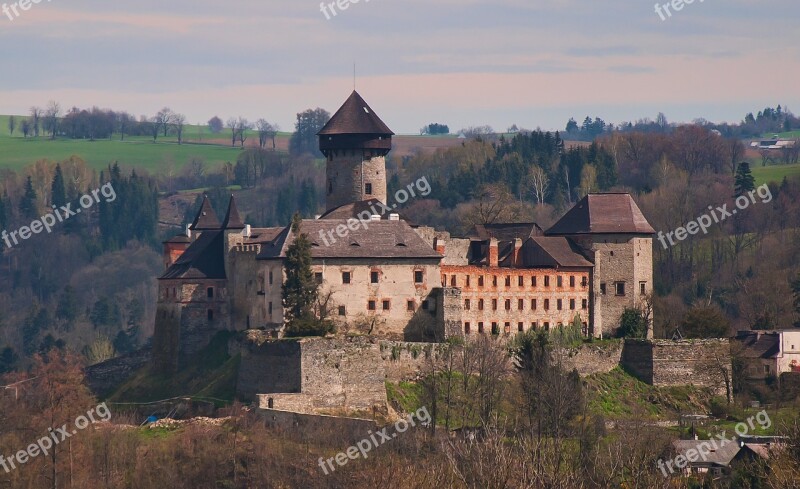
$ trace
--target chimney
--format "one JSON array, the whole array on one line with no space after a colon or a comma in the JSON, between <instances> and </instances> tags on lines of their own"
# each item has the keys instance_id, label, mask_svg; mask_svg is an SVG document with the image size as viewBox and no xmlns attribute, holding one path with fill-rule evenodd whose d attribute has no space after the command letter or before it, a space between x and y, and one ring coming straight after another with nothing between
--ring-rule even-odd
<instances>
[{"instance_id":1,"label":"chimney","mask_svg":"<svg viewBox=\"0 0 800 489\"><path fill-rule=\"evenodd\" d=\"M522 240L519 238L515 238L514 242L513 261L513 266L517 267L521 265L521 259L520 254L521 256Z\"/></svg>"},{"instance_id":2,"label":"chimney","mask_svg":"<svg viewBox=\"0 0 800 489\"><path fill-rule=\"evenodd\" d=\"M377 214L373 214L370 220L373 221L381 221L381 215Z\"/></svg>"},{"instance_id":3,"label":"chimney","mask_svg":"<svg viewBox=\"0 0 800 489\"><path fill-rule=\"evenodd\" d=\"M251 234L251 225L247 224L246 223L244 230L243 229L243 234L245 238L250 238Z\"/></svg>"},{"instance_id":4,"label":"chimney","mask_svg":"<svg viewBox=\"0 0 800 489\"><path fill-rule=\"evenodd\" d=\"M440 238L436 238L434 247L436 252L444 256L446 248L446 244L444 240Z\"/></svg>"},{"instance_id":5,"label":"chimney","mask_svg":"<svg viewBox=\"0 0 800 489\"><path fill-rule=\"evenodd\" d=\"M496 238L490 238L489 242L488 255L488 265L491 267L498 267L498 242Z\"/></svg>"},{"instance_id":6,"label":"chimney","mask_svg":"<svg viewBox=\"0 0 800 489\"><path fill-rule=\"evenodd\" d=\"M392 221L399 221L400 219L400 218L399 214L395 213L393 213L389 215L389 220Z\"/></svg>"},{"instance_id":7,"label":"chimney","mask_svg":"<svg viewBox=\"0 0 800 489\"><path fill-rule=\"evenodd\" d=\"M187 237L192 238L192 233L191 226L189 225L187 225L185 229L185 233Z\"/></svg>"}]
</instances>

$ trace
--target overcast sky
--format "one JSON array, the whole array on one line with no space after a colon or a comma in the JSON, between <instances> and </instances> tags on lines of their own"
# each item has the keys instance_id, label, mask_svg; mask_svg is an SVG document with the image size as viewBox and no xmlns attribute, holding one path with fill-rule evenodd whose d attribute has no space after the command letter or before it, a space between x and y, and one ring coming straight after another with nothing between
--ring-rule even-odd
<instances>
[{"instance_id":1,"label":"overcast sky","mask_svg":"<svg viewBox=\"0 0 800 489\"><path fill-rule=\"evenodd\" d=\"M427 122L442 122L454 130L471 125L489 125L502 130L514 123L524 128L562 129L569 117L599 116L613 123L665 113L670 121L689 121L700 116L715 121L740 121L746 112L781 103L800 114L800 0L696 0L662 22L652 0L362 0L327 20L317 0L246 0L219 2L191 0L42 0L12 20L0 12L0 113L26 114L29 107L57 99L63 108L97 106L151 115L164 105L187 115L191 123L204 122L214 115L265 118L291 131L297 112L318 106L334 112L353 89L353 62L357 70L357 90L396 133L415 133Z\"/></svg>"}]
</instances>

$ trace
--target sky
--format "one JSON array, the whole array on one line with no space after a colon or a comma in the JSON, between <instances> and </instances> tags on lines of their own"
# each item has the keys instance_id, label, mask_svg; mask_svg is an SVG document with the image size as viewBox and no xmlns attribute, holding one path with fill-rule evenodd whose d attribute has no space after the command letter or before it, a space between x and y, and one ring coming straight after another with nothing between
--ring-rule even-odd
<instances>
[{"instance_id":1,"label":"sky","mask_svg":"<svg viewBox=\"0 0 800 489\"><path fill-rule=\"evenodd\" d=\"M62 108L99 106L152 117L164 105L187 116L189 123L203 123L213 116L263 118L291 131L298 112L319 106L333 113L352 92L354 62L357 90L396 134L412 134L431 121L446 124L453 130L487 124L500 131L512 126L562 130L571 116L580 122L587 115L615 123L665 114L670 122L689 122L699 117L718 122L738 122L749 112L780 104L800 114L800 2L796 0L701 0L658 14L653 0L364 0L321 9L320 0L158 0L42 0L23 11L15 1L0 0L9 5L9 14L0 13L0 114L26 114L31 106L58 100Z\"/></svg>"}]
</instances>

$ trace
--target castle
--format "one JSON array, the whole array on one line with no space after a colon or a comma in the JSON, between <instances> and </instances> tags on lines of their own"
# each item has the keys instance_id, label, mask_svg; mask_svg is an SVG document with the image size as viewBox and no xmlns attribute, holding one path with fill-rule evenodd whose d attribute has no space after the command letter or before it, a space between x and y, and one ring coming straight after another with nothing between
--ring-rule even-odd
<instances>
[{"instance_id":1,"label":"castle","mask_svg":"<svg viewBox=\"0 0 800 489\"><path fill-rule=\"evenodd\" d=\"M475 227L466 237L455 237L446 232L414 224L388 208L385 158L392 146L392 132L355 90L319 133L319 147L326 158L326 213L316 219L302 220L301 231L312 240L312 269L320 286L321 310L344 331L356 329L382 339L412 342L440 342L449 337L483 334L506 335L531 329L552 329L580 322L584 336L603 337L614 333L625 308L640 307L653 289L652 236L654 232L628 193L588 194L553 226L545 231L534 223L490 224ZM187 232L164 243L164 273L160 278L153 350L154 361L162 368L173 369L204 347L219 330L264 330L274 337L281 337L285 319L281 297L286 251L295 238L290 227L256 228L244 224L233 197L221 222L206 198Z\"/></svg>"}]
</instances>

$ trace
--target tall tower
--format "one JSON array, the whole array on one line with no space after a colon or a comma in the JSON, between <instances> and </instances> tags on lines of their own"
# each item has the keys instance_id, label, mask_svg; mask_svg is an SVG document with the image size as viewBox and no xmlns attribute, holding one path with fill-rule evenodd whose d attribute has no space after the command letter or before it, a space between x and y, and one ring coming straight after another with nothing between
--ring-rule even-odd
<instances>
[{"instance_id":1,"label":"tall tower","mask_svg":"<svg viewBox=\"0 0 800 489\"><path fill-rule=\"evenodd\" d=\"M374 112L357 92L355 90L318 134L320 149L327 159L326 172L326 209L330 210L346 204L374 199L387 203L387 184L385 162L385 157L391 149L391 138L394 134Z\"/></svg>"}]
</instances>

